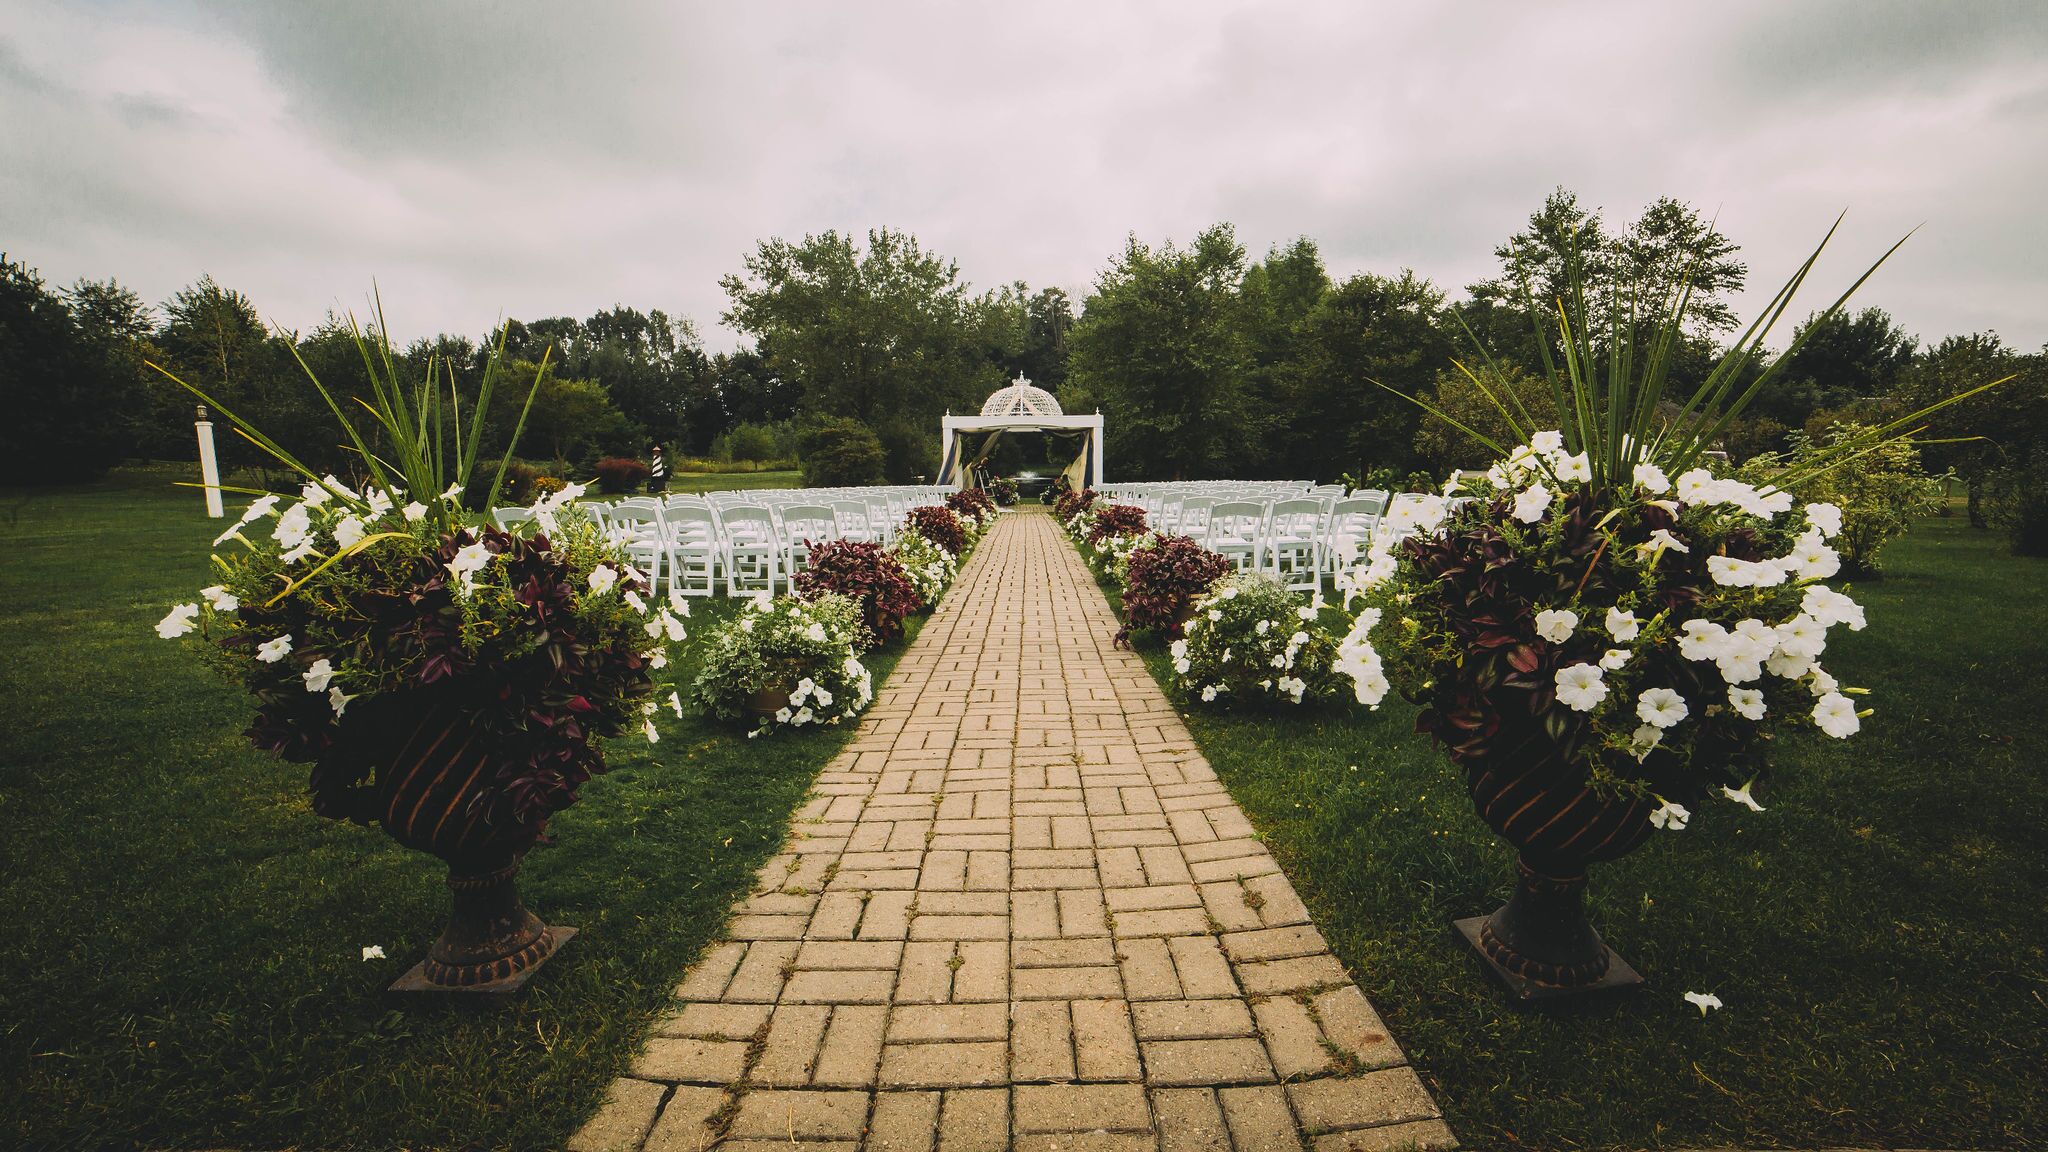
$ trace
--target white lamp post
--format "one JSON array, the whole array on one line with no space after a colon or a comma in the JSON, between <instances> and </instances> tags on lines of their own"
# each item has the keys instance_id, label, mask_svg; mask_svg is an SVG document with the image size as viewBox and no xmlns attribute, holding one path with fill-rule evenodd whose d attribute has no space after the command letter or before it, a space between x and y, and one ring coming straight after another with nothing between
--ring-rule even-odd
<instances>
[{"instance_id":1,"label":"white lamp post","mask_svg":"<svg viewBox=\"0 0 2048 1152\"><path fill-rule=\"evenodd\" d=\"M197 408L196 429L202 478L208 516L212 518L222 518L224 514L219 472L213 434L213 425L206 407L200 404Z\"/></svg>"}]
</instances>

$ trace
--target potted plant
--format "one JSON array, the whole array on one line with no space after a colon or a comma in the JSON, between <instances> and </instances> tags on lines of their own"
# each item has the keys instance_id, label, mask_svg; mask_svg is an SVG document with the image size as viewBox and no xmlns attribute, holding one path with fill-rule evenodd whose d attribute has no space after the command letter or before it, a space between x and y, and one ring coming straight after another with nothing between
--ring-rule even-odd
<instances>
[{"instance_id":1,"label":"potted plant","mask_svg":"<svg viewBox=\"0 0 2048 1152\"><path fill-rule=\"evenodd\" d=\"M1191 700L1219 708L1247 708L1326 703L1340 698L1350 684L1335 668L1337 642L1320 623L1321 594L1306 602L1273 576L1245 572L1225 578L1192 603L1192 612L1182 623L1183 636L1170 644L1177 691Z\"/></svg>"},{"instance_id":2,"label":"potted plant","mask_svg":"<svg viewBox=\"0 0 2048 1152\"><path fill-rule=\"evenodd\" d=\"M525 908L514 883L518 867L553 815L576 801L581 783L605 769L602 740L636 727L653 740L654 671L667 662L661 644L683 634L677 608L649 604L643 579L572 502L582 489L568 485L536 503L534 533L522 537L468 522L458 502L473 474L497 360L485 374L466 429L454 421L455 380L447 362L430 359L418 385L403 383L381 326L356 338L370 373L372 426L359 429L309 370L313 386L332 409L366 479L360 489L314 470L201 392L203 400L306 482L295 501L263 493L215 544L216 581L195 602L175 606L157 628L162 637L202 634L214 665L249 690L257 709L247 733L254 746L309 766L312 806L318 815L380 826L391 838L447 862L454 914L425 959L393 987L411 990L516 990L576 930L550 927ZM495 500L510 458L510 444L483 493L485 507Z\"/></svg>"},{"instance_id":3,"label":"potted plant","mask_svg":"<svg viewBox=\"0 0 2048 1152\"><path fill-rule=\"evenodd\" d=\"M859 606L846 596L824 591L811 597L754 598L739 614L716 627L706 639L702 666L693 687L694 698L715 717L752 724L750 737L784 728L836 725L860 712L873 698L872 676L857 657L862 627Z\"/></svg>"},{"instance_id":4,"label":"potted plant","mask_svg":"<svg viewBox=\"0 0 2048 1152\"><path fill-rule=\"evenodd\" d=\"M1587 866L1632 852L1656 829L1679 831L1709 797L1761 810L1753 790L1768 766L1764 755L1773 733L1804 728L1847 739L1868 713L1821 665L1830 629L1864 627L1862 609L1823 583L1841 563L1830 541L1842 528L1842 510L1819 501L1797 507L1791 494L1805 477L1885 442L1926 412L1836 443L1761 487L1714 475L1705 462L1724 431L1799 345L1752 374L1766 336L1812 265L1811 258L1673 416L1661 412L1670 350L1677 347L1687 299L1682 287L1662 309L1646 353L1635 354L1626 316L1607 317L1596 345L1579 290L1557 308L1562 370L1550 361L1553 334L1536 333L1548 365L1556 428L1546 431L1522 405L1495 401L1520 444L1508 449L1429 408L1501 457L1486 473L1390 510L1360 567L1345 575L1346 607L1364 600L1338 656L1360 702L1377 707L1391 687L1420 707L1417 729L1429 733L1461 770L1476 813L1519 852L1517 888L1501 910L1456 925L1521 1001L1640 983L1594 932L1582 904Z\"/></svg>"}]
</instances>

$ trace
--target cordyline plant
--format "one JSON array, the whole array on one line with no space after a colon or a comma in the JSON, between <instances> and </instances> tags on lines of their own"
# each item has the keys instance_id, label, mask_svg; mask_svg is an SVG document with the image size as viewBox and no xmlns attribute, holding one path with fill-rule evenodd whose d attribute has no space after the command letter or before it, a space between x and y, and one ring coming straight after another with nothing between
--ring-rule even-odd
<instances>
[{"instance_id":1,"label":"cordyline plant","mask_svg":"<svg viewBox=\"0 0 2048 1152\"><path fill-rule=\"evenodd\" d=\"M663 643L682 638L683 603L649 604L646 581L573 501L583 489L569 485L534 504L538 531L528 538L466 524L458 500L477 466L483 413L498 372L495 356L464 432L451 370L431 357L418 384L402 383L380 319L371 334L353 330L371 383L371 398L356 401L371 417L374 433L358 427L308 367L308 378L335 415L370 482L361 492L333 475L321 475L197 388L185 386L232 421L238 433L307 479L297 502L279 512L283 497L264 492L215 543L217 580L197 602L175 606L156 629L165 639L203 630L217 666L251 692L258 710L247 734L256 747L314 766L311 781L316 812L360 821L376 817L369 777L379 764L381 744L418 715L448 716L490 752L491 774L479 780L471 810L535 824L575 800L578 785L604 765L596 742L638 723L653 741L653 671L667 663ZM512 453L509 444L485 498L494 502Z\"/></svg>"},{"instance_id":2,"label":"cordyline plant","mask_svg":"<svg viewBox=\"0 0 2048 1152\"><path fill-rule=\"evenodd\" d=\"M823 593L838 593L857 604L866 635L863 649L893 643L903 635L905 619L921 607L921 601L900 560L878 543L840 540L811 545L806 568L793 578L795 592L809 599Z\"/></svg>"}]
</instances>

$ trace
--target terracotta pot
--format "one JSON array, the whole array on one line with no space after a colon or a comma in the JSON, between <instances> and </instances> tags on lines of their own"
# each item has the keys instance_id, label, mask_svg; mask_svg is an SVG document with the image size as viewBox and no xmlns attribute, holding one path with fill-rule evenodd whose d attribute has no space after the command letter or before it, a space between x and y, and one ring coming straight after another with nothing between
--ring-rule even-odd
<instances>
[{"instance_id":1,"label":"terracotta pot","mask_svg":"<svg viewBox=\"0 0 2048 1152\"><path fill-rule=\"evenodd\" d=\"M523 983L575 930L550 927L524 907L514 880L522 860L541 832L539 824L517 820L501 795L487 786L496 774L490 751L461 710L443 705L423 705L400 700L366 719L383 751L375 758L368 813L395 841L446 861L453 898L453 915L423 962L393 987L402 990L510 991Z\"/></svg>"},{"instance_id":2,"label":"terracotta pot","mask_svg":"<svg viewBox=\"0 0 2048 1152\"><path fill-rule=\"evenodd\" d=\"M1467 789L1477 813L1498 834L1519 850L1517 888L1508 902L1490 916L1458 921L1458 928L1519 997L1525 1001L1638 984L1640 978L1606 946L1586 915L1583 897L1588 865L1625 856L1643 843L1651 828L1647 817L1656 805L1629 797L1605 796L1582 784L1560 785L1558 780L1582 777L1582 773L1565 771L1547 742L1533 737L1521 746L1520 755L1465 758Z\"/></svg>"}]
</instances>

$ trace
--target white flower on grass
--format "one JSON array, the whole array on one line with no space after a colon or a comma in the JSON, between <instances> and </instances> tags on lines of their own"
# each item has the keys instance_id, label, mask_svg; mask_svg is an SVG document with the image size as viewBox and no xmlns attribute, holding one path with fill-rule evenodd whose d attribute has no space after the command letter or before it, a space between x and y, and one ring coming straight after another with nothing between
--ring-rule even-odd
<instances>
[{"instance_id":1,"label":"white flower on grass","mask_svg":"<svg viewBox=\"0 0 2048 1152\"><path fill-rule=\"evenodd\" d=\"M1822 502L1805 504L1804 510L1808 523L1820 532L1823 538L1832 538L1841 532L1843 516L1842 509L1831 503Z\"/></svg>"},{"instance_id":2,"label":"white flower on grass","mask_svg":"<svg viewBox=\"0 0 2048 1152\"><path fill-rule=\"evenodd\" d=\"M1668 729L1685 719L1689 712L1686 702L1677 692L1669 688L1653 688L1645 691L1638 698L1637 715L1645 723L1660 729Z\"/></svg>"},{"instance_id":3,"label":"white flower on grass","mask_svg":"<svg viewBox=\"0 0 2048 1152\"><path fill-rule=\"evenodd\" d=\"M1846 697L1837 692L1830 692L1820 697L1813 711L1812 716L1817 726L1829 736L1839 739L1846 739L1860 729L1860 719L1852 702Z\"/></svg>"},{"instance_id":4,"label":"white flower on grass","mask_svg":"<svg viewBox=\"0 0 2048 1152\"><path fill-rule=\"evenodd\" d=\"M1753 778L1739 789L1723 786L1722 790L1725 797L1732 801L1739 803L1756 812L1763 812L1767 810L1757 802L1751 794L1751 789L1755 782Z\"/></svg>"},{"instance_id":5,"label":"white flower on grass","mask_svg":"<svg viewBox=\"0 0 2048 1152\"><path fill-rule=\"evenodd\" d=\"M815 714L809 706L805 706L794 713L791 719L792 726L801 726L815 721Z\"/></svg>"},{"instance_id":6,"label":"white flower on grass","mask_svg":"<svg viewBox=\"0 0 2048 1152\"><path fill-rule=\"evenodd\" d=\"M426 505L417 501L411 501L402 508L402 515L407 522L417 522L424 519L428 510Z\"/></svg>"},{"instance_id":7,"label":"white flower on grass","mask_svg":"<svg viewBox=\"0 0 2048 1152\"><path fill-rule=\"evenodd\" d=\"M1580 621L1576 612L1566 609L1538 611L1535 620L1535 630L1540 637L1553 643L1563 643L1569 638Z\"/></svg>"},{"instance_id":8,"label":"white flower on grass","mask_svg":"<svg viewBox=\"0 0 2048 1152\"><path fill-rule=\"evenodd\" d=\"M1169 647L1170 654L1176 661L1184 659L1188 656L1188 642L1184 639L1177 639Z\"/></svg>"},{"instance_id":9,"label":"white flower on grass","mask_svg":"<svg viewBox=\"0 0 2048 1152\"><path fill-rule=\"evenodd\" d=\"M1512 515L1516 520L1526 523L1535 523L1540 520L1554 499L1553 495L1540 481L1515 496Z\"/></svg>"},{"instance_id":10,"label":"white flower on grass","mask_svg":"<svg viewBox=\"0 0 2048 1152\"><path fill-rule=\"evenodd\" d=\"M334 675L334 670L330 660L323 657L312 664L302 675L307 691L311 693L319 693L327 690Z\"/></svg>"},{"instance_id":11,"label":"white flower on grass","mask_svg":"<svg viewBox=\"0 0 2048 1152\"><path fill-rule=\"evenodd\" d=\"M1826 627L1812 616L1802 613L1774 629L1775 651L1796 659L1812 660L1820 655L1826 648Z\"/></svg>"},{"instance_id":12,"label":"white flower on grass","mask_svg":"<svg viewBox=\"0 0 2048 1152\"><path fill-rule=\"evenodd\" d=\"M1710 993L1688 992L1682 996L1686 1001L1698 1007L1703 1018L1710 1009L1719 1009L1723 1007L1721 1000L1715 995Z\"/></svg>"},{"instance_id":13,"label":"white flower on grass","mask_svg":"<svg viewBox=\"0 0 2048 1152\"><path fill-rule=\"evenodd\" d=\"M328 696L334 715L338 718L344 714L349 702L356 698L355 695L343 693L339 687L329 687Z\"/></svg>"},{"instance_id":14,"label":"white flower on grass","mask_svg":"<svg viewBox=\"0 0 2048 1152\"><path fill-rule=\"evenodd\" d=\"M361 957L363 961L367 961L386 958L386 953L380 945L371 945L361 948Z\"/></svg>"},{"instance_id":15,"label":"white flower on grass","mask_svg":"<svg viewBox=\"0 0 2048 1152\"><path fill-rule=\"evenodd\" d=\"M490 553L483 542L478 541L462 547L447 565L449 573L457 579L465 591L473 590L475 585L475 574L489 563Z\"/></svg>"},{"instance_id":16,"label":"white flower on grass","mask_svg":"<svg viewBox=\"0 0 2048 1152\"><path fill-rule=\"evenodd\" d=\"M659 615L655 623L658 627L664 631L669 642L680 642L686 638L687 634L685 627L681 621L664 609Z\"/></svg>"},{"instance_id":17,"label":"white flower on grass","mask_svg":"<svg viewBox=\"0 0 2048 1152\"><path fill-rule=\"evenodd\" d=\"M1831 627L1837 624L1847 624L1852 631L1861 631L1866 625L1863 608L1848 596L1824 587L1814 586L1804 590L1801 609L1825 627Z\"/></svg>"},{"instance_id":18,"label":"white flower on grass","mask_svg":"<svg viewBox=\"0 0 2048 1152\"><path fill-rule=\"evenodd\" d=\"M1633 482L1654 495L1660 495L1670 490L1671 484L1664 472L1656 465L1646 462L1635 464L1632 470Z\"/></svg>"},{"instance_id":19,"label":"white flower on grass","mask_svg":"<svg viewBox=\"0 0 2048 1152\"><path fill-rule=\"evenodd\" d=\"M652 668L658 670L666 667L669 661L665 649L658 646L644 655L648 659Z\"/></svg>"},{"instance_id":20,"label":"white flower on grass","mask_svg":"<svg viewBox=\"0 0 2048 1152\"><path fill-rule=\"evenodd\" d=\"M1650 813L1648 818L1653 827L1675 831L1682 830L1686 827L1690 817L1690 811L1686 807L1656 796L1662 806Z\"/></svg>"},{"instance_id":21,"label":"white flower on grass","mask_svg":"<svg viewBox=\"0 0 2048 1152\"><path fill-rule=\"evenodd\" d=\"M1812 657L1795 656L1780 649L1766 661L1765 666L1772 675L1787 679L1796 679L1806 676L1813 667Z\"/></svg>"},{"instance_id":22,"label":"white flower on grass","mask_svg":"<svg viewBox=\"0 0 2048 1152\"><path fill-rule=\"evenodd\" d=\"M1538 453L1549 454L1561 452L1565 446L1561 431L1556 430L1538 431L1531 439L1529 447Z\"/></svg>"},{"instance_id":23,"label":"white flower on grass","mask_svg":"<svg viewBox=\"0 0 2048 1152\"><path fill-rule=\"evenodd\" d=\"M660 738L656 726L651 718L644 718L643 723L643 732L648 743L653 744L658 743Z\"/></svg>"},{"instance_id":24,"label":"white flower on grass","mask_svg":"<svg viewBox=\"0 0 2048 1152\"><path fill-rule=\"evenodd\" d=\"M1172 666L1177 673L1183 675L1187 675L1191 670L1193 662L1185 657L1174 659Z\"/></svg>"},{"instance_id":25,"label":"white flower on grass","mask_svg":"<svg viewBox=\"0 0 2048 1152\"><path fill-rule=\"evenodd\" d=\"M1628 649L1612 648L1605 651L1599 662L1601 668L1608 671L1616 671L1624 667L1632 656L1632 651Z\"/></svg>"},{"instance_id":26,"label":"white flower on grass","mask_svg":"<svg viewBox=\"0 0 2048 1152\"><path fill-rule=\"evenodd\" d=\"M1822 697L1836 692L1839 686L1835 678L1816 663L1810 669L1808 680L1809 689L1815 697Z\"/></svg>"},{"instance_id":27,"label":"white flower on grass","mask_svg":"<svg viewBox=\"0 0 2048 1152\"><path fill-rule=\"evenodd\" d=\"M1624 643L1635 639L1640 629L1640 624L1633 612L1610 606L1605 617L1605 628L1615 640Z\"/></svg>"},{"instance_id":28,"label":"white flower on grass","mask_svg":"<svg viewBox=\"0 0 2048 1152\"><path fill-rule=\"evenodd\" d=\"M1559 669L1555 675L1557 699L1575 711L1588 712L1595 708L1609 693L1609 687L1603 682L1601 668L1582 662Z\"/></svg>"},{"instance_id":29,"label":"white flower on grass","mask_svg":"<svg viewBox=\"0 0 2048 1152\"><path fill-rule=\"evenodd\" d=\"M366 526L361 518L352 514L345 517L335 525L333 532L335 542L338 547L346 549L352 547L361 541L366 535Z\"/></svg>"},{"instance_id":30,"label":"white flower on grass","mask_svg":"<svg viewBox=\"0 0 2048 1152\"><path fill-rule=\"evenodd\" d=\"M1637 546L1639 552L1647 553L1654 559L1667 550L1689 554L1690 548L1668 530L1659 528L1653 531L1647 540Z\"/></svg>"},{"instance_id":31,"label":"white flower on grass","mask_svg":"<svg viewBox=\"0 0 2048 1152\"><path fill-rule=\"evenodd\" d=\"M668 596L668 601L671 613L686 619L692 614L688 600L672 584Z\"/></svg>"},{"instance_id":32,"label":"white flower on grass","mask_svg":"<svg viewBox=\"0 0 2048 1152\"><path fill-rule=\"evenodd\" d=\"M678 719L684 718L684 708L678 692L672 691L669 695L667 702Z\"/></svg>"},{"instance_id":33,"label":"white flower on grass","mask_svg":"<svg viewBox=\"0 0 2048 1152\"><path fill-rule=\"evenodd\" d=\"M317 507L323 505L329 498L330 494L327 489L317 482L308 482L302 486L301 495L303 503L308 506Z\"/></svg>"},{"instance_id":34,"label":"white flower on grass","mask_svg":"<svg viewBox=\"0 0 2048 1152\"><path fill-rule=\"evenodd\" d=\"M1731 685L1729 689L1729 700L1731 708L1742 716L1753 721L1763 719L1766 713L1764 693L1759 689Z\"/></svg>"},{"instance_id":35,"label":"white flower on grass","mask_svg":"<svg viewBox=\"0 0 2048 1152\"><path fill-rule=\"evenodd\" d=\"M608 564L599 564L589 573L588 582L591 595L599 595L611 589L617 582L619 574L617 570Z\"/></svg>"},{"instance_id":36,"label":"white flower on grass","mask_svg":"<svg viewBox=\"0 0 2048 1152\"><path fill-rule=\"evenodd\" d=\"M1576 455L1564 456L1556 461L1556 473L1559 479L1569 482L1587 482L1591 480L1591 471L1588 455L1582 452Z\"/></svg>"},{"instance_id":37,"label":"white flower on grass","mask_svg":"<svg viewBox=\"0 0 2048 1152\"><path fill-rule=\"evenodd\" d=\"M1216 685L1203 686L1200 695L1201 700L1206 703L1214 701L1217 697L1218 689Z\"/></svg>"},{"instance_id":38,"label":"white flower on grass","mask_svg":"<svg viewBox=\"0 0 2048 1152\"><path fill-rule=\"evenodd\" d=\"M778 709L774 714L774 719L779 723L788 724L793 716L792 710L786 706Z\"/></svg>"},{"instance_id":39,"label":"white flower on grass","mask_svg":"<svg viewBox=\"0 0 2048 1152\"><path fill-rule=\"evenodd\" d=\"M169 639L180 637L194 630L194 623L200 612L197 602L174 606L154 628L160 638Z\"/></svg>"},{"instance_id":40,"label":"white flower on grass","mask_svg":"<svg viewBox=\"0 0 2048 1152\"><path fill-rule=\"evenodd\" d=\"M256 657L260 662L275 663L281 660L291 652L293 644L292 636L286 634L264 643L257 648Z\"/></svg>"}]
</instances>

